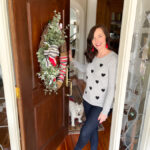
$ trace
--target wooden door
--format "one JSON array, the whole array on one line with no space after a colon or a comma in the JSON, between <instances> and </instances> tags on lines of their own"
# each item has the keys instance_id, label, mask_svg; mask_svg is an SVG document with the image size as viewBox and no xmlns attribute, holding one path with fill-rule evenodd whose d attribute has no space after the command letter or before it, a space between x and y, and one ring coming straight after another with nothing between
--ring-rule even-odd
<instances>
[{"instance_id":1,"label":"wooden door","mask_svg":"<svg viewBox=\"0 0 150 150\"><path fill-rule=\"evenodd\" d=\"M64 16L62 20L65 25L69 24L69 9L70 7L69 0L8 0L10 23L13 51L16 82L16 86L20 88L20 96L18 99L18 103L20 126L22 150L55 150L58 145L62 141L64 137L67 133L68 105L68 99L66 96L67 89L64 84L58 92L58 95L54 94L50 95L45 95L43 91L43 87L40 80L37 76L37 71L38 73L40 69L37 60L36 52L37 52L40 40L40 37L44 29L48 22L52 18L54 14L54 10L58 11ZM69 36L69 31L67 33ZM69 38L67 42L68 44Z\"/></svg>"},{"instance_id":2,"label":"wooden door","mask_svg":"<svg viewBox=\"0 0 150 150\"><path fill-rule=\"evenodd\" d=\"M96 23L99 24L105 25L110 32L111 19L112 15L113 12L122 13L123 8L123 4L124 0L98 0L97 3L97 10Z\"/></svg>"}]
</instances>

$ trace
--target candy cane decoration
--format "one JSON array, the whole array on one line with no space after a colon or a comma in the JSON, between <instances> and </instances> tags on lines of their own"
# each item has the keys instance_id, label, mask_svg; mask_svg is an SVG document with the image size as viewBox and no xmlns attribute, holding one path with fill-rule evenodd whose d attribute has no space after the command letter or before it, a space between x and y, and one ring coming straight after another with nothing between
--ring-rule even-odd
<instances>
[{"instance_id":1,"label":"candy cane decoration","mask_svg":"<svg viewBox=\"0 0 150 150\"><path fill-rule=\"evenodd\" d=\"M67 56L60 56L60 69L59 67L60 73L58 77L58 81L59 79L62 83L63 82L65 77L66 71L67 59L68 61Z\"/></svg>"}]
</instances>

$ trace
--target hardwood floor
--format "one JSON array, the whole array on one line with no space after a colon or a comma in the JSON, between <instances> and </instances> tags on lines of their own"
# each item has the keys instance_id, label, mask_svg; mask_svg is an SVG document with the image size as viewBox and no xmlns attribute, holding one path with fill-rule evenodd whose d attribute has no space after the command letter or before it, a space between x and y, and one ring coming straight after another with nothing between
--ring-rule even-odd
<instances>
[{"instance_id":1,"label":"hardwood floor","mask_svg":"<svg viewBox=\"0 0 150 150\"><path fill-rule=\"evenodd\" d=\"M111 115L110 115L107 120L107 121L103 123L103 125L105 129L104 131L100 131L99 134L99 139L98 150L108 150L109 148L109 141L110 135L111 119ZM73 150L77 142L79 135L67 135L63 142L61 143L57 149L58 150ZM90 145L89 143L82 149L85 150L90 150Z\"/></svg>"},{"instance_id":2,"label":"hardwood floor","mask_svg":"<svg viewBox=\"0 0 150 150\"><path fill-rule=\"evenodd\" d=\"M99 134L99 139L98 150L108 150L109 148L109 139L110 135L111 119L111 114L106 121L106 122L103 123L104 129L105 127L104 131L100 131ZM77 142L79 135L80 134L76 135L78 134L74 135L67 135L64 140L59 146L57 149L58 150L73 150ZM75 86L75 84L79 85L79 87L82 93L83 93L83 91L85 87L85 82L82 80L78 80L75 76L74 78L73 76L72 81ZM89 143L82 149L85 150L90 150L90 143Z\"/></svg>"}]
</instances>

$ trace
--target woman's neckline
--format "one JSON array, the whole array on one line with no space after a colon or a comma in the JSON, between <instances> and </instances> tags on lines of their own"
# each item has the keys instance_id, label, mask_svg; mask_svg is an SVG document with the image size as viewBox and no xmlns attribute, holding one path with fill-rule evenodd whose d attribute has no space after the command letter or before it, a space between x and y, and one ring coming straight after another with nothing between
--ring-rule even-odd
<instances>
[{"instance_id":1,"label":"woman's neckline","mask_svg":"<svg viewBox=\"0 0 150 150\"><path fill-rule=\"evenodd\" d=\"M104 57L99 57L95 56L95 58L100 59L106 58L108 56L114 52L112 51L111 50L108 54L103 56Z\"/></svg>"}]
</instances>

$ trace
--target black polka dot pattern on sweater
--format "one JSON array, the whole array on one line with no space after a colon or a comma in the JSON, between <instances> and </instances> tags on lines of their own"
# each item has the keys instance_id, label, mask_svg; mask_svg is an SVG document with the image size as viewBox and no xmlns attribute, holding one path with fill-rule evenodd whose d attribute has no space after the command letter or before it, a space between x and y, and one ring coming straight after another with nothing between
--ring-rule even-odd
<instances>
[{"instance_id":1,"label":"black polka dot pattern on sweater","mask_svg":"<svg viewBox=\"0 0 150 150\"><path fill-rule=\"evenodd\" d=\"M101 89L102 92L105 92L105 89Z\"/></svg>"},{"instance_id":2,"label":"black polka dot pattern on sweater","mask_svg":"<svg viewBox=\"0 0 150 150\"><path fill-rule=\"evenodd\" d=\"M94 70L92 68L91 73L94 73Z\"/></svg>"},{"instance_id":3,"label":"black polka dot pattern on sweater","mask_svg":"<svg viewBox=\"0 0 150 150\"><path fill-rule=\"evenodd\" d=\"M107 74L104 73L102 73L101 76L103 77Z\"/></svg>"},{"instance_id":4,"label":"black polka dot pattern on sweater","mask_svg":"<svg viewBox=\"0 0 150 150\"><path fill-rule=\"evenodd\" d=\"M92 87L90 85L89 89L92 90Z\"/></svg>"},{"instance_id":5,"label":"black polka dot pattern on sweater","mask_svg":"<svg viewBox=\"0 0 150 150\"><path fill-rule=\"evenodd\" d=\"M97 77L95 80L95 85L97 85L96 89L97 88L101 88L99 90L100 93L96 93L99 95L94 95L92 96L96 99L94 100L100 100L100 95L98 94L101 94L105 92L105 88L103 88L103 86L100 80L99 79L99 78L96 73L98 71L94 70L94 68L91 68L90 71L91 74L94 74L92 76L94 77L92 78ZM101 70L100 69L101 74L100 74L102 78L105 78L106 76L105 70L104 72ZM90 91L89 92L91 91L92 92L93 91L95 87L94 87L90 85L89 88ZM103 63L99 63L99 67L101 68L105 66L104 65ZM89 80L91 79L86 75L86 79ZM88 94L88 91L86 89L85 94Z\"/></svg>"},{"instance_id":6,"label":"black polka dot pattern on sweater","mask_svg":"<svg viewBox=\"0 0 150 150\"><path fill-rule=\"evenodd\" d=\"M100 67L102 67L104 65L100 63Z\"/></svg>"},{"instance_id":7,"label":"black polka dot pattern on sweater","mask_svg":"<svg viewBox=\"0 0 150 150\"><path fill-rule=\"evenodd\" d=\"M99 80L95 80L95 81L98 85L99 81Z\"/></svg>"},{"instance_id":8,"label":"black polka dot pattern on sweater","mask_svg":"<svg viewBox=\"0 0 150 150\"><path fill-rule=\"evenodd\" d=\"M98 101L99 97L99 96L95 96L95 97Z\"/></svg>"}]
</instances>

